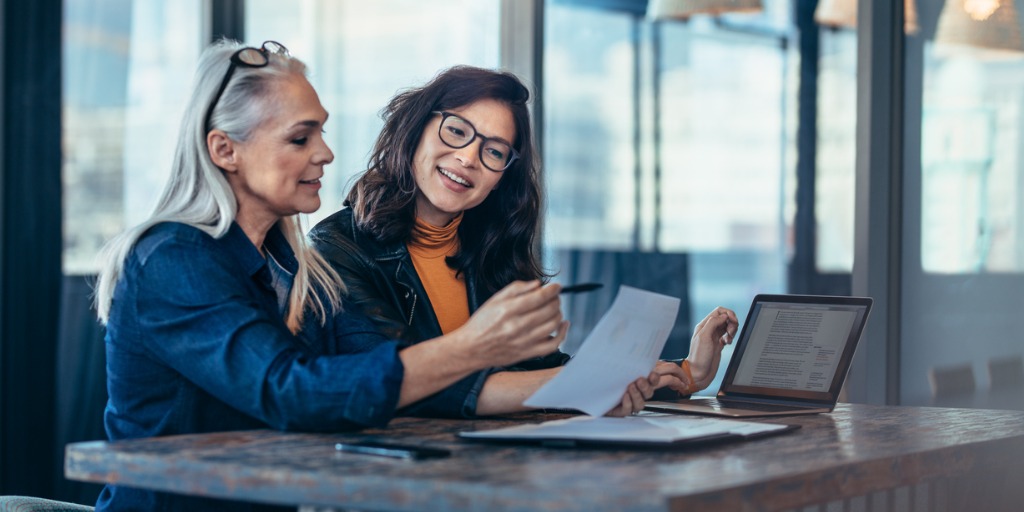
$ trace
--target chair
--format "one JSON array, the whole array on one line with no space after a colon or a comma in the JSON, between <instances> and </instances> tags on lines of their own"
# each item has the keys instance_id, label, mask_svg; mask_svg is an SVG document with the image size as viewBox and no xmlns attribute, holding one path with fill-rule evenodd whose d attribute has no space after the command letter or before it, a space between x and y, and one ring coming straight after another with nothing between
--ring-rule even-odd
<instances>
[{"instance_id":1,"label":"chair","mask_svg":"<svg viewBox=\"0 0 1024 512\"><path fill-rule=\"evenodd\" d=\"M928 375L932 390L932 394L935 399L951 398L971 395L975 392L976 386L972 364L967 363L953 366L931 368Z\"/></svg>"},{"instance_id":2,"label":"chair","mask_svg":"<svg viewBox=\"0 0 1024 512\"><path fill-rule=\"evenodd\" d=\"M988 368L990 379L990 387L992 391L1007 390L1020 390L1024 389L1024 358L1018 355L1008 357L991 359L988 363Z\"/></svg>"},{"instance_id":3,"label":"chair","mask_svg":"<svg viewBox=\"0 0 1024 512\"><path fill-rule=\"evenodd\" d=\"M0 512L92 512L95 507L33 497L19 496L0 496Z\"/></svg>"}]
</instances>

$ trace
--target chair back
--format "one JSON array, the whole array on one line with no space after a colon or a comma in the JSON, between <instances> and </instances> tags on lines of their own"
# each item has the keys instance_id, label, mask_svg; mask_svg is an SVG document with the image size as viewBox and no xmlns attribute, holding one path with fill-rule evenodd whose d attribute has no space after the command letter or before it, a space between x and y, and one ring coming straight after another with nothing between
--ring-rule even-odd
<instances>
[{"instance_id":1,"label":"chair back","mask_svg":"<svg viewBox=\"0 0 1024 512\"><path fill-rule=\"evenodd\" d=\"M33 497L21 496L0 496L0 512L93 512L95 507Z\"/></svg>"}]
</instances>

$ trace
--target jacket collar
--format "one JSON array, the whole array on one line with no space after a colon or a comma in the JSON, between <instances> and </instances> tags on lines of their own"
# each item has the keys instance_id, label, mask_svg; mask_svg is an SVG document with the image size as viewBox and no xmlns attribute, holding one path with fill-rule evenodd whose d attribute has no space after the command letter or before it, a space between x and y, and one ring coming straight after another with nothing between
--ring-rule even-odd
<instances>
[{"instance_id":1,"label":"jacket collar","mask_svg":"<svg viewBox=\"0 0 1024 512\"><path fill-rule=\"evenodd\" d=\"M233 254L238 255L241 267L251 276L255 275L266 266L266 260L259 250L255 247L238 224L233 221L226 234L221 238L221 242ZM294 275L298 268L298 262L293 251L276 223L268 232L263 245L277 260L285 270Z\"/></svg>"},{"instance_id":2,"label":"jacket collar","mask_svg":"<svg viewBox=\"0 0 1024 512\"><path fill-rule=\"evenodd\" d=\"M353 212L350 207L346 207L338 212L340 219L339 223L349 230L350 238L365 252L366 256L381 264L406 261L407 268L413 269L411 260L406 244L399 242L393 242L385 243L368 233L358 229ZM471 314L475 312L486 298L478 296L478 288L474 274L471 269L465 270L469 310ZM415 277L416 289L422 289L419 279ZM412 286L412 282L403 282L399 279L404 286Z\"/></svg>"}]
</instances>

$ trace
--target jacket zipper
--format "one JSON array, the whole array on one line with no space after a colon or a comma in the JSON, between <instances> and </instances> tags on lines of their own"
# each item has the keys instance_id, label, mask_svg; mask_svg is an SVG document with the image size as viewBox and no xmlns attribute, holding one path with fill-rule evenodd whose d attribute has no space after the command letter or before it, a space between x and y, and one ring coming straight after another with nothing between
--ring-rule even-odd
<instances>
[{"instance_id":1,"label":"jacket zipper","mask_svg":"<svg viewBox=\"0 0 1024 512\"><path fill-rule=\"evenodd\" d=\"M410 291L413 300L408 319L407 324L411 326L412 323L417 301L417 296Z\"/></svg>"}]
</instances>

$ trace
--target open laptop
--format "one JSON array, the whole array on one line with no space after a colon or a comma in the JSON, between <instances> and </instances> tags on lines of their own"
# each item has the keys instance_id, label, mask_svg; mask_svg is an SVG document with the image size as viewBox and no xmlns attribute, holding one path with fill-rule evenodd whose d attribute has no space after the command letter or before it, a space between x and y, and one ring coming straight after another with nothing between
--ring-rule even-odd
<instances>
[{"instance_id":1,"label":"open laptop","mask_svg":"<svg viewBox=\"0 0 1024 512\"><path fill-rule=\"evenodd\" d=\"M773 416L830 412L835 406L871 308L872 298L852 297L762 294L755 297L735 345L734 351L716 398L696 398L674 401L648 401L645 409L659 412L690 413L736 417Z\"/></svg>"}]
</instances>

